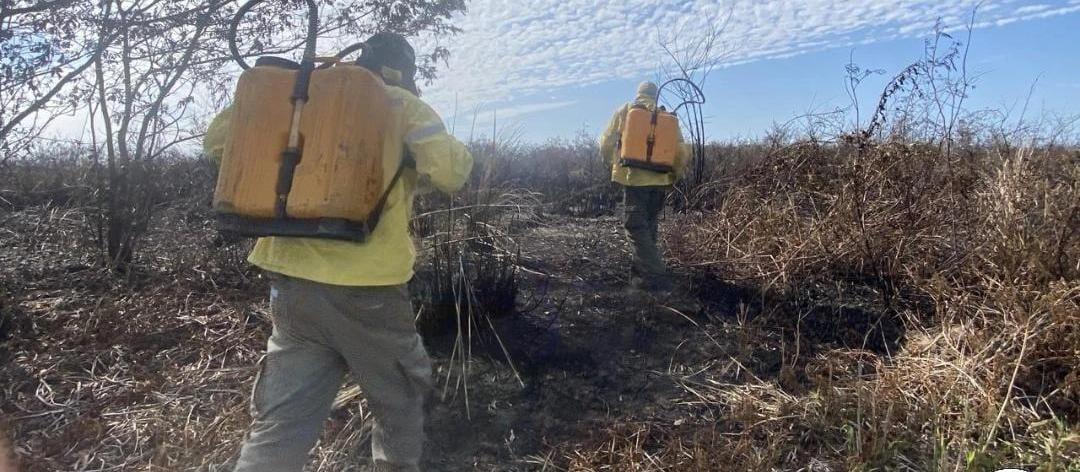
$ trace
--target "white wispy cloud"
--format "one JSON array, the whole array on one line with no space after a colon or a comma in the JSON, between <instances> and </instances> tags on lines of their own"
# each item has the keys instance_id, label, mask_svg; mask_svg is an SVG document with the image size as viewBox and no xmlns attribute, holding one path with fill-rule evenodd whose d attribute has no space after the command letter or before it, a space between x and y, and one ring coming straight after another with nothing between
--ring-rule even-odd
<instances>
[{"instance_id":1,"label":"white wispy cloud","mask_svg":"<svg viewBox=\"0 0 1080 472\"><path fill-rule=\"evenodd\" d=\"M437 82L425 89L426 97L445 114L480 106L500 108L500 117L520 116L527 113L572 105L560 99L552 103L551 95L563 89L615 80L650 77L664 56L656 40L658 30L681 31L686 35L701 35L728 17L725 38L731 52L724 58L726 65L801 54L817 50L927 34L939 20L955 29L968 23L972 9L981 3L976 27L987 27L1080 11L1080 0L1070 0L1054 4L1021 0L740 0L726 1L708 0L471 0L468 13L457 22L466 32L444 41L453 54ZM431 48L435 40L422 37L418 42L419 49Z\"/></svg>"},{"instance_id":2,"label":"white wispy cloud","mask_svg":"<svg viewBox=\"0 0 1080 472\"><path fill-rule=\"evenodd\" d=\"M1028 5L1022 6L1016 9L1014 13L1021 14L1043 12L1052 8L1052 5L1044 4L1036 4L1032 5Z\"/></svg>"}]
</instances>

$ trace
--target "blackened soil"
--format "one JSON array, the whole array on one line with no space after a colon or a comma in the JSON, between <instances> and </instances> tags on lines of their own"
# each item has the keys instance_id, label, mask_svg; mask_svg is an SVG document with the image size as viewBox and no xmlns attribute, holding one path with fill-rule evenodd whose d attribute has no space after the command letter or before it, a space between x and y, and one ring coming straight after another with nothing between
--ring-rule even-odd
<instances>
[{"instance_id":1,"label":"blackened soil","mask_svg":"<svg viewBox=\"0 0 1080 472\"><path fill-rule=\"evenodd\" d=\"M683 413L675 403L683 394L671 375L672 368L701 362L727 349L712 342L697 324L698 312L679 314L658 304L650 297L627 289L630 252L616 218L582 219L563 217L522 233L521 276L525 291L520 302L527 311L517 316L497 318L494 325L520 379L520 384L506 362L501 349L483 349L483 356L474 356L469 377L468 409L464 408L465 392L453 389L458 375L451 372L447 398L435 408L430 423L429 467L434 470L531 470L525 459L530 455L541 454L551 445L586 437L593 431L608 425L638 419L675 421ZM460 360L450 361L443 352L438 363L440 377L444 382L449 372L461 370ZM544 295L539 303L528 298L537 292Z\"/></svg>"},{"instance_id":2,"label":"blackened soil","mask_svg":"<svg viewBox=\"0 0 1080 472\"><path fill-rule=\"evenodd\" d=\"M674 269L681 296L663 302L628 289L630 250L616 217L589 218L557 217L543 225L527 229L520 235L522 251L519 273L522 290L518 315L497 318L494 322L500 343L486 342L477 347L463 382L460 356L450 360L445 339L436 342L438 373L444 392L433 411L429 426L431 445L427 463L431 470L534 470L529 458L544 454L552 445L581 443L599 430L630 421L675 422L699 414L686 404L687 394L677 381L702 365L737 362L750 371L734 374L733 383L747 377L776 378L783 387L800 388L806 377L800 374L790 381L781 372L786 364L801 368L805 359L819 351L845 346L880 352L894 350L903 335L899 322L855 301L845 301L823 290L809 288L790 300L769 299L754 285L731 283L710 272ZM781 346L793 346L798 337L801 358L787 358Z\"/></svg>"},{"instance_id":3,"label":"blackened soil","mask_svg":"<svg viewBox=\"0 0 1080 472\"><path fill-rule=\"evenodd\" d=\"M521 252L516 282L521 290L510 315L493 318L491 328L475 330L477 342L455 351L452 336L429 338L439 390L432 404L425 471L537 470L535 458L592 441L603 431L628 422L678 424L704 416L681 382L711 368L710 378L736 383L752 378L778 381L783 388L799 388L806 376L782 374L788 365L800 370L803 358L833 347L856 347L879 352L892 350L903 336L898 321L880 315L873 292L851 298L852 291L810 286L786 300L768 299L756 285L727 281L717 273L676 268L678 295L662 302L627 288L630 250L616 217L582 218L551 215L541 224L518 227ZM206 270L233 278L161 280L171 274L132 274L126 284L96 273L85 264L55 264L74 259L59 242L45 251L0 238L0 384L6 389L0 415L19 418L13 429L14 443L35 460L30 470L71 470L85 450L111 465L133 457L128 449L110 449L117 440L124 448L139 443L146 420L137 415L154 415L157 435L150 444L172 456L153 459L174 469L229 470L250 419L245 412L256 363L269 330L264 282L251 283L243 271ZM360 401L334 412L323 441L331 440L350 423L356 440L324 443L315 453L349 455L338 464L361 464L369 446L354 419L361 418ZM244 268L242 249L194 263ZM122 428L104 429L106 409L132 417ZM188 420L222 425L218 432L191 435ZM41 401L39 385L48 385L62 408ZM89 385L101 391L93 396L78 393ZM664 224L664 235L678 230ZM178 267L192 262L178 257Z\"/></svg>"}]
</instances>

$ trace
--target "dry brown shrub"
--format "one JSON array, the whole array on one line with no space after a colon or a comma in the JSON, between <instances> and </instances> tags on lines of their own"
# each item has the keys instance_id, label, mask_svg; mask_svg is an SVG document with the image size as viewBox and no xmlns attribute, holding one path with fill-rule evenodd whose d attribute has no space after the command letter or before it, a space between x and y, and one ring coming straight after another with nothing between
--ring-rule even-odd
<instances>
[{"instance_id":1,"label":"dry brown shrub","mask_svg":"<svg viewBox=\"0 0 1080 472\"><path fill-rule=\"evenodd\" d=\"M782 469L807 467L811 458L840 470L896 469L901 470L976 470L1009 465L1050 470L1069 470L1079 462L1077 424L1080 419L1080 293L1078 227L1080 207L1080 171L1074 152L1028 147L1005 156L988 149L950 159L933 146L888 141L862 150L807 142L776 150L767 161L746 177L747 186L729 191L710 212L687 216L677 223L689 229L668 238L673 255L686 267L705 267L727 279L753 285L782 305L806 295L813 285L854 281L872 288L885 315L903 319L906 333L901 350L884 355L837 349L801 363L813 388L804 395L781 394L767 383L756 386L715 386L711 396L701 397L697 387L697 400L728 408L721 421L736 421L738 436L760 452L774 447L778 436L791 439L782 446L788 454L762 465ZM667 470L704 470L679 467Z\"/></svg>"}]
</instances>

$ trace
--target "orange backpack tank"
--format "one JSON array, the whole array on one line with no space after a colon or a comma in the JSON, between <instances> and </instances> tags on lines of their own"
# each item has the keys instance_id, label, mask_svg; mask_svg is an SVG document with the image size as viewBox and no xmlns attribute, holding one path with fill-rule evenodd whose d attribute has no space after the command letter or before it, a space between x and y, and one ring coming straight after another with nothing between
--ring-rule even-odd
<instances>
[{"instance_id":1,"label":"orange backpack tank","mask_svg":"<svg viewBox=\"0 0 1080 472\"><path fill-rule=\"evenodd\" d=\"M677 115L661 110L651 110L636 105L628 111L621 135L619 156L621 164L626 167L639 168L664 173L673 171L678 148L679 127Z\"/></svg>"},{"instance_id":2,"label":"orange backpack tank","mask_svg":"<svg viewBox=\"0 0 1080 472\"><path fill-rule=\"evenodd\" d=\"M284 215L280 214L278 184L294 109L291 98L299 71L287 65L258 65L243 72L238 82L213 205L225 230L252 236L313 236L362 241L371 230L384 199L383 150L390 104L381 79L361 66L343 64L314 70L310 75L309 96L300 113L299 140L300 157L288 189Z\"/></svg>"}]
</instances>

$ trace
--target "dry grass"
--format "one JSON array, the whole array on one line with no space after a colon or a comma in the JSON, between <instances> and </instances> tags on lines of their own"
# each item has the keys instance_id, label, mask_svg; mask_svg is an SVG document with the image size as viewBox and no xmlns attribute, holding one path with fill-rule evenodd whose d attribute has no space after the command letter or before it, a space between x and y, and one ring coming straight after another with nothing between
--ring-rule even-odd
<instances>
[{"instance_id":1,"label":"dry grass","mask_svg":"<svg viewBox=\"0 0 1080 472\"><path fill-rule=\"evenodd\" d=\"M593 449L565 451L566 470L719 470L847 470L982 470L1010 466L1034 470L1076 470L1080 463L1080 293L1080 156L1075 149L1026 147L1006 153L985 146L949 159L933 146L886 141L861 151L849 146L806 142L776 148L742 182L715 202L712 209L679 218L675 224L687 230L669 231L668 246L681 265L755 288L763 300L753 325L786 332L780 341L784 367L767 377L731 382L730 369L714 368L681 380L690 405L698 407L707 422L694 426L625 425L607 433ZM895 349L862 350L861 346L817 340L801 309L824 285L834 306L858 305L882 319L896 319L903 329ZM753 333L739 345L769 342Z\"/></svg>"},{"instance_id":2,"label":"dry grass","mask_svg":"<svg viewBox=\"0 0 1080 472\"><path fill-rule=\"evenodd\" d=\"M25 207L11 214L9 230L1 238L4 288L0 294L0 360L4 362L0 412L11 429L24 471L84 470L221 470L235 458L236 447L249 425L248 399L255 363L264 350L269 327L264 285L249 274L242 257L250 244L219 239L209 229L206 208L179 203L161 211L155 228L147 237L138 269L118 276L95 267L96 247L85 243L87 215L79 208ZM369 434L369 416L361 400L339 403L314 460L324 465L352 461Z\"/></svg>"}]
</instances>

